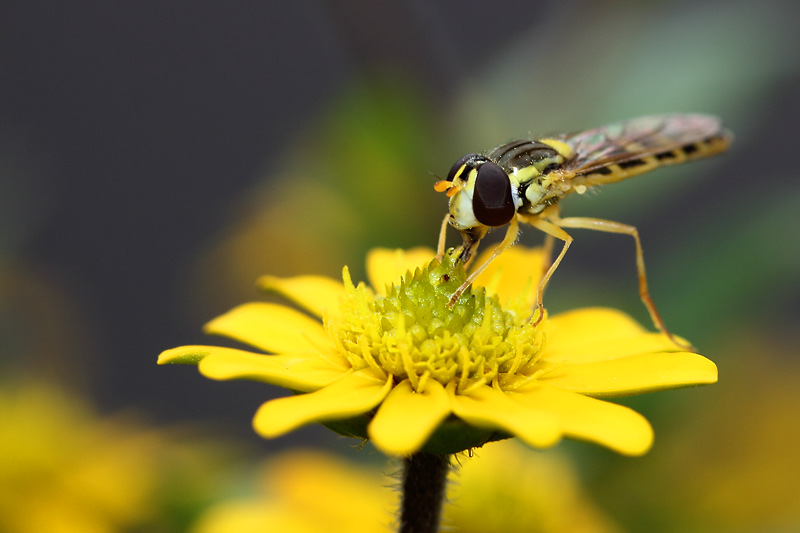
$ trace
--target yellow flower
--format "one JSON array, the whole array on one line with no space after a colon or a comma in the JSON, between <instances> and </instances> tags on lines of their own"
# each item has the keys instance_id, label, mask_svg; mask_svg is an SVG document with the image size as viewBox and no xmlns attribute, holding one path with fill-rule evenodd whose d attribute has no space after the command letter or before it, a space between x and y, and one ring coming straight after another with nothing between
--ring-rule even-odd
<instances>
[{"instance_id":1,"label":"yellow flower","mask_svg":"<svg viewBox=\"0 0 800 533\"><path fill-rule=\"evenodd\" d=\"M609 309L581 309L544 319L534 328L529 316L543 260L542 251L518 246L503 253L449 309L448 300L467 275L447 254L440 264L429 250L391 251L374 249L366 260L371 286L353 284L345 267L342 283L323 277L261 278L260 286L279 293L307 311L265 302L244 304L209 322L205 331L235 339L274 355L210 346L186 346L162 352L158 363L198 363L201 374L214 379L255 379L285 387L299 394L266 402L255 415L254 428L262 437L275 438L311 422L320 422L343 435L368 438L386 454L454 453L513 435L532 447L549 448L565 436L597 443L627 455L644 454L652 444L652 430L646 419L629 408L597 399L716 382L716 365L698 354L680 351L664 334L647 332L624 313Z\"/></svg>"}]
</instances>

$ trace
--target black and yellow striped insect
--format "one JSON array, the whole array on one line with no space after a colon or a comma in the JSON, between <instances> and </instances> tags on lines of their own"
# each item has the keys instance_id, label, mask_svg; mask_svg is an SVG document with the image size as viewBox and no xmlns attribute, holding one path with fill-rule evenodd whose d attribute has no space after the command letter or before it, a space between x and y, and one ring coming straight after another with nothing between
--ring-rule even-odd
<instances>
[{"instance_id":1,"label":"black and yellow striped insect","mask_svg":"<svg viewBox=\"0 0 800 533\"><path fill-rule=\"evenodd\" d=\"M637 118L574 134L567 134L535 140L517 140L498 146L484 155L468 154L459 159L451 168L446 179L436 182L435 189L449 196L449 211L442 224L438 254L440 259L444 253L446 228L448 223L461 233L463 244L456 252L460 262L469 262L489 228L509 225L505 237L486 261L473 270L467 280L452 297L451 304L498 255L515 243L520 222L528 223L547 234L546 248L549 254L554 238L564 241L562 250L543 275L538 288L535 323L543 317L543 291L574 239L562 228L579 228L631 235L635 241L640 295L656 327L678 344L684 345L668 332L649 294L640 239L635 226L593 218L559 216L558 207L560 199L572 192L582 194L589 188L622 180L660 167L715 155L727 149L733 137L716 117L697 114L669 114Z\"/></svg>"}]
</instances>

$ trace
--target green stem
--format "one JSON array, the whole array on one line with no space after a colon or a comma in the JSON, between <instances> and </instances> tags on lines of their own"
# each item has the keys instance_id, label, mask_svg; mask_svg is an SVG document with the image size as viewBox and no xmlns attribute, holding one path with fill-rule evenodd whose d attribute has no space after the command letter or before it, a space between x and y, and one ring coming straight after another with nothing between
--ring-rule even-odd
<instances>
[{"instance_id":1,"label":"green stem","mask_svg":"<svg viewBox=\"0 0 800 533\"><path fill-rule=\"evenodd\" d=\"M449 455L438 455L423 453L417 453L405 459L402 486L403 493L399 533L434 533L438 531L445 492L446 480L449 469L450 459Z\"/></svg>"}]
</instances>

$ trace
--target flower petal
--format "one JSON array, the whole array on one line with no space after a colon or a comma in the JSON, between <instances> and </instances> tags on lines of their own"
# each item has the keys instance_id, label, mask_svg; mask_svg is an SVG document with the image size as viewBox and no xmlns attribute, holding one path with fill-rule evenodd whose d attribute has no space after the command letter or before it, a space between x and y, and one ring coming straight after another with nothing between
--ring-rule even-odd
<instances>
[{"instance_id":1,"label":"flower petal","mask_svg":"<svg viewBox=\"0 0 800 533\"><path fill-rule=\"evenodd\" d=\"M332 383L349 371L349 367L345 365L335 365L315 352L289 353L274 355L255 354L239 350L224 348L215 348L199 365L199 371L206 377L219 380L238 379L249 379L266 382L293 390L305 392L317 390Z\"/></svg>"},{"instance_id":2,"label":"flower petal","mask_svg":"<svg viewBox=\"0 0 800 533\"><path fill-rule=\"evenodd\" d=\"M669 351L674 352L679 350L665 334L648 332L633 319L621 311L605 308L586 308L556 315L548 319L549 332L543 360L554 363L563 362L587 362L621 358L640 353Z\"/></svg>"},{"instance_id":3,"label":"flower petal","mask_svg":"<svg viewBox=\"0 0 800 533\"><path fill-rule=\"evenodd\" d=\"M157 362L159 365L168 364L198 364L201 360L217 350L224 349L212 346L190 345L175 348L163 351L159 356Z\"/></svg>"},{"instance_id":4,"label":"flower petal","mask_svg":"<svg viewBox=\"0 0 800 533\"><path fill-rule=\"evenodd\" d=\"M317 317L322 317L323 312L336 313L339 307L340 298L344 291L344 285L339 281L323 276L315 276L310 275L287 278L272 276L262 276L257 280L257 284L261 289L278 293Z\"/></svg>"},{"instance_id":5,"label":"flower petal","mask_svg":"<svg viewBox=\"0 0 800 533\"><path fill-rule=\"evenodd\" d=\"M415 392L409 381L405 380L393 388L381 405L376 415L368 427L368 433L375 446L386 453L398 455L408 455L420 449L441 423L451 412L450 400L442 385L434 380L430 380L422 393Z\"/></svg>"},{"instance_id":6,"label":"flower petal","mask_svg":"<svg viewBox=\"0 0 800 533\"><path fill-rule=\"evenodd\" d=\"M530 408L512 400L505 394L489 386L483 386L465 395L456 393L452 386L447 389L451 397L454 414L469 424L480 428L495 428L517 437L530 446L541 448L552 446L560 440L561 434L557 418L551 414L539 408Z\"/></svg>"},{"instance_id":7,"label":"flower petal","mask_svg":"<svg viewBox=\"0 0 800 533\"><path fill-rule=\"evenodd\" d=\"M575 364L565 363L553 365L549 371L545 371L538 380L543 383L566 390L601 397L623 396L688 386L715 383L717 379L717 367L713 362L698 354L687 352L648 353L612 360Z\"/></svg>"},{"instance_id":8,"label":"flower petal","mask_svg":"<svg viewBox=\"0 0 800 533\"><path fill-rule=\"evenodd\" d=\"M255 302L239 306L209 322L204 329L206 333L222 335L251 345L267 352L304 351L308 349L310 344L329 347L331 343L321 323L298 311L282 305L263 302Z\"/></svg>"},{"instance_id":9,"label":"flower petal","mask_svg":"<svg viewBox=\"0 0 800 533\"><path fill-rule=\"evenodd\" d=\"M544 272L544 253L542 248L528 248L521 246L515 246L503 252L481 273L475 281L475 286L485 286L490 293L497 294L501 303L505 307L521 308L531 312L533 308L539 281ZM494 249L489 247L475 259L474 265L479 265L489 257Z\"/></svg>"},{"instance_id":10,"label":"flower petal","mask_svg":"<svg viewBox=\"0 0 800 533\"><path fill-rule=\"evenodd\" d=\"M411 272L431 261L436 254L433 250L423 247L419 247L408 250L377 248L370 250L366 259L367 276L371 287L378 294L385 296L387 284L395 284L410 270Z\"/></svg>"},{"instance_id":11,"label":"flower petal","mask_svg":"<svg viewBox=\"0 0 800 533\"><path fill-rule=\"evenodd\" d=\"M280 436L308 423L349 418L368 412L380 403L390 391L392 384L392 378L382 378L373 370L364 369L347 375L334 383L314 392L276 399L261 405L254 418L253 425L256 432L269 439Z\"/></svg>"},{"instance_id":12,"label":"flower petal","mask_svg":"<svg viewBox=\"0 0 800 533\"><path fill-rule=\"evenodd\" d=\"M570 437L598 443L625 455L641 455L647 452L652 445L653 439L653 431L648 421L640 414L627 407L547 386L538 385L526 391L508 393L510 398L526 406L546 409L557 416L563 432Z\"/></svg>"}]
</instances>

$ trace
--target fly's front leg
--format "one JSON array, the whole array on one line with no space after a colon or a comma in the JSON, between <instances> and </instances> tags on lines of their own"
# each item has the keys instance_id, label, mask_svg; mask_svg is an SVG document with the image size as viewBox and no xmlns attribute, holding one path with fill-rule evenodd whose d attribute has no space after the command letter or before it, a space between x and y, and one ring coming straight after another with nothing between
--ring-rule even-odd
<instances>
[{"instance_id":1,"label":"fly's front leg","mask_svg":"<svg viewBox=\"0 0 800 533\"><path fill-rule=\"evenodd\" d=\"M636 262L638 274L639 295L647 309L655 326L675 344L682 349L695 350L692 346L685 341L678 338L668 331L650 295L647 282L642 246L637 228L633 226L617 222L600 219L579 217L560 218L555 216L550 218L553 223L561 227L596 230L604 232L630 235L634 239L636 247Z\"/></svg>"},{"instance_id":2,"label":"fly's front leg","mask_svg":"<svg viewBox=\"0 0 800 533\"><path fill-rule=\"evenodd\" d=\"M451 218L451 214L447 213L444 218L440 230L439 239L437 247L437 252L436 259L441 262L443 258L445 250L446 242L446 234L448 225Z\"/></svg>"},{"instance_id":3,"label":"fly's front leg","mask_svg":"<svg viewBox=\"0 0 800 533\"><path fill-rule=\"evenodd\" d=\"M490 257L473 270L462 285L458 288L451 298L448 305L451 309L460 296L488 266L492 261L504 251L513 245L517 238L519 231L519 225L515 216L509 224L506 234L502 242L497 245ZM481 237L486 234L489 228L483 227L481 228L472 228L477 230L481 230ZM467 243L467 239L472 237L465 236L465 252L468 248ZM480 239L473 244L476 249L477 243Z\"/></svg>"},{"instance_id":4,"label":"fly's front leg","mask_svg":"<svg viewBox=\"0 0 800 533\"><path fill-rule=\"evenodd\" d=\"M485 236L488 231L488 227L481 226L458 231L461 233L463 243L457 250L457 255L456 262L462 262L466 268L474 257L481 239ZM436 259L441 261L445 253L446 245L446 236L447 228L452 219L452 215L448 213L445 216L441 224L437 249Z\"/></svg>"}]
</instances>

